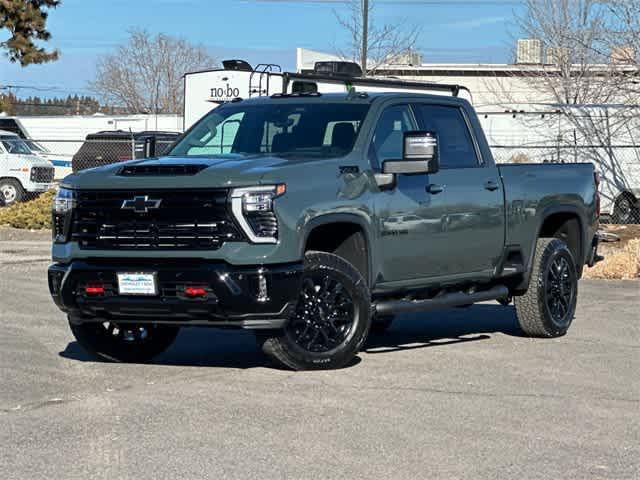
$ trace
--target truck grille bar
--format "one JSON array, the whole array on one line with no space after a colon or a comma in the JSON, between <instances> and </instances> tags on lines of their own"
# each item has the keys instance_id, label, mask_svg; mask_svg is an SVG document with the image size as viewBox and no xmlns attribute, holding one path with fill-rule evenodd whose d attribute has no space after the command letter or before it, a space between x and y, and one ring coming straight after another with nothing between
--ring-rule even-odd
<instances>
[{"instance_id":1,"label":"truck grille bar","mask_svg":"<svg viewBox=\"0 0 640 480\"><path fill-rule=\"evenodd\" d=\"M146 250L197 250L218 249L227 241L243 241L243 236L235 224L227 208L227 189L178 191L168 190L122 191L80 191L77 195L77 204L73 215L71 240L78 242L81 249L98 249L102 250L123 249ZM159 202L157 207L137 211L132 208L122 208L137 197L152 198Z\"/></svg>"}]
</instances>

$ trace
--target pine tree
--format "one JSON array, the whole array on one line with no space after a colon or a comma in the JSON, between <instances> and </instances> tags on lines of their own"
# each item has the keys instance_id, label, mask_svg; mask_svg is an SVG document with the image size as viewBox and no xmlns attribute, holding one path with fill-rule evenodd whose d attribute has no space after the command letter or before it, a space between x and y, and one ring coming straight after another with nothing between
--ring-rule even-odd
<instances>
[{"instance_id":1,"label":"pine tree","mask_svg":"<svg viewBox=\"0 0 640 480\"><path fill-rule=\"evenodd\" d=\"M57 7L61 0L0 0L0 28L9 30L11 37L7 40L0 43L0 48L7 50L7 55L10 61L20 63L22 67L32 64L38 64L56 60L58 56L58 50L48 51L36 45L33 40L49 40L51 36L50 32L46 29L46 22L48 14L44 9Z\"/></svg>"}]
</instances>

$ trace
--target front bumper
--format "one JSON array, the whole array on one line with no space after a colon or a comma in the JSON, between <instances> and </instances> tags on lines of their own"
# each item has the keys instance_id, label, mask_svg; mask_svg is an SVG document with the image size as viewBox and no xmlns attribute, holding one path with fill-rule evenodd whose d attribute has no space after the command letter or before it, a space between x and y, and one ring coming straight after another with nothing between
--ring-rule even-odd
<instances>
[{"instance_id":1,"label":"front bumper","mask_svg":"<svg viewBox=\"0 0 640 480\"><path fill-rule=\"evenodd\" d=\"M68 314L71 320L78 323L109 321L124 323L135 323L148 322L179 325L200 325L257 329L262 328L282 328L293 313L297 300L303 268L302 262L267 266L235 267L223 262L204 262L200 260L128 260L104 259L88 261L75 261L68 264L57 263L50 266L48 272L49 287L53 300L60 309ZM155 296L138 296L122 295L118 293L117 272L133 272L156 273L159 294ZM205 287L206 295L192 299L184 293L186 287ZM102 285L105 293L97 295L86 294L86 285Z\"/></svg>"},{"instance_id":2,"label":"front bumper","mask_svg":"<svg viewBox=\"0 0 640 480\"><path fill-rule=\"evenodd\" d=\"M56 184L54 183L31 183L31 184L27 186L26 190L30 192L45 192L55 188Z\"/></svg>"}]
</instances>

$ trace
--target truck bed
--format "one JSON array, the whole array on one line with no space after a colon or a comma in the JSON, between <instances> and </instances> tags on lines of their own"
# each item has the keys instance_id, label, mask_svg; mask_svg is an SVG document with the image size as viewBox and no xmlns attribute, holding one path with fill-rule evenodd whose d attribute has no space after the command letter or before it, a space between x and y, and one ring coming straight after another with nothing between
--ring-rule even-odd
<instances>
[{"instance_id":1,"label":"truck bed","mask_svg":"<svg viewBox=\"0 0 640 480\"><path fill-rule=\"evenodd\" d=\"M506 225L505 242L507 246L520 246L525 260L530 258L533 252L532 238L537 238L542 219L555 211L572 211L578 214L578 218L588 219L587 224L581 226L583 239L591 239L594 235L597 222L598 212L594 179L594 166L590 163L577 163L573 164L503 164L498 166L504 186ZM588 251L584 251L582 261L585 261Z\"/></svg>"}]
</instances>

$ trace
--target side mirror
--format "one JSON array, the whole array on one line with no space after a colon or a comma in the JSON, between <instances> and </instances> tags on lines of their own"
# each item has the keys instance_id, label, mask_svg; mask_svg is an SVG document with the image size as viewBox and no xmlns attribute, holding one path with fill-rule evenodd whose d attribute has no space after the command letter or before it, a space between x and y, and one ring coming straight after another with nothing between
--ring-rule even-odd
<instances>
[{"instance_id":1,"label":"side mirror","mask_svg":"<svg viewBox=\"0 0 640 480\"><path fill-rule=\"evenodd\" d=\"M439 169L439 164L437 138L435 132L423 131L404 132L403 145L403 156L402 160L388 160L383 163L383 174L429 174L436 173Z\"/></svg>"}]
</instances>

